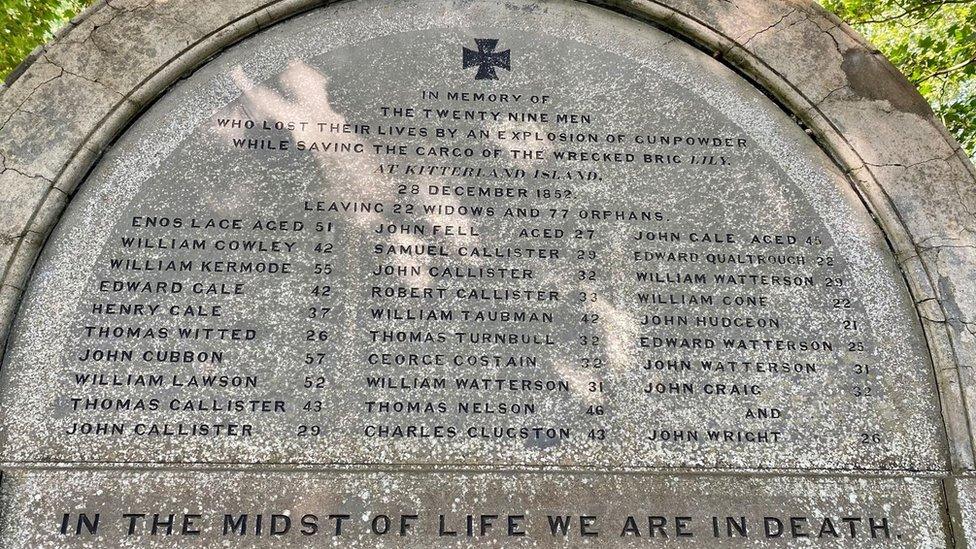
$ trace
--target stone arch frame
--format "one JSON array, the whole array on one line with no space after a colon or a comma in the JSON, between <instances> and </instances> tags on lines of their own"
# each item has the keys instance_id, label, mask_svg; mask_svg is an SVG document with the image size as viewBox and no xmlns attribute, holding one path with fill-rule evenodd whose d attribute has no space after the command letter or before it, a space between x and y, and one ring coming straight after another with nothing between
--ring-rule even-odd
<instances>
[{"instance_id":1,"label":"stone arch frame","mask_svg":"<svg viewBox=\"0 0 976 549\"><path fill-rule=\"evenodd\" d=\"M777 101L838 164L885 233L914 298L934 365L949 442L952 476L944 480L947 491L954 494L958 478L976 490L974 440L976 421L976 169L910 83L880 54L842 22L808 0L578 0L625 14L670 32L715 56ZM290 17L335 2L328 0L171 0L102 0L69 23L50 43L34 51L0 89L0 259L0 355L37 256L79 184L117 136L175 82L238 41Z\"/></svg>"}]
</instances>

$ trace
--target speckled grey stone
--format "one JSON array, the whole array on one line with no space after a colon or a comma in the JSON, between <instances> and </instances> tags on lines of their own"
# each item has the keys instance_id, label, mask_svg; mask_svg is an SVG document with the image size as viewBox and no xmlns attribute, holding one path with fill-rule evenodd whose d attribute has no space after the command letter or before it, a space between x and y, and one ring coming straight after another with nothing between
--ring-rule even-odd
<instances>
[{"instance_id":1,"label":"speckled grey stone","mask_svg":"<svg viewBox=\"0 0 976 549\"><path fill-rule=\"evenodd\" d=\"M348 2L296 19L227 52L169 92L103 157L75 199L67 201L106 147L155 98L222 49L260 29L318 5L307 1L179 1L98 4L33 55L0 92L0 152L9 182L0 189L4 227L0 232L0 353L23 287L30 287L0 373L0 469L3 475L0 540L4 546L60 546L37 516L53 516L53 495L94 494L109 512L118 512L141 484L180 501L212 506L227 484L241 483L273 497L288 489L391 487L413 495L432 485L458 492L459 476L404 477L403 473L163 473L159 463L291 464L310 468L353 462L430 469L545 466L559 472L529 480L471 472L472 488L462 493L478 502L495 502L500 493L571 502L644 498L669 506L695 500L715 507L715 492L732 493L735 505L771 499L785 513L808 509L808 494L819 493L822 513L870 513L876 502L892 510L908 534L889 546L949 546L947 523L971 520L971 477L949 478L975 468L971 429L976 391L976 274L976 171L908 82L849 28L811 3L782 0L594 1L627 15L608 15L576 2ZM435 85L470 86L473 69L462 76L456 57L484 31L503 38L499 49L513 49L513 72L501 71L499 86L583 90L564 103L599 114L597 125L626 133L636 120L742 132L753 146L730 155L732 170L704 170L717 192L692 184L697 179L677 169L609 169L615 182L586 188L612 209L637 197L643 207L697 206L716 215L688 217L713 228L747 216L734 205L776 196L778 207L751 221L757 226L825 234L867 302L854 309L871 322L870 354L884 366L874 398L844 403L854 384L839 352L828 375L767 383L751 409L779 400L790 404L788 417L750 424L786 428L787 445L653 444L639 438L665 421L716 429L739 424L743 408L710 397L632 398L648 374L622 366L639 354L620 346L621 334L632 336L640 310L617 305L620 295L636 291L631 272L601 258L610 275L592 289L610 296L597 302L613 359L601 374L615 387L595 401L610 408L608 443L564 441L554 445L501 442L359 442L366 422L351 360L369 344L354 339L366 319L350 319L337 334L346 351L326 401L337 404L323 423L332 440L296 442L294 428L320 418L306 412L301 423L263 418L253 422L261 435L245 441L172 441L133 437L72 440L56 431L71 423L63 380L84 319L85 281L105 277L103 263L123 233L120 211L188 208L254 217L276 214L324 184L311 174L328 174L336 188L370 197L383 177L361 177L362 166L291 158L276 170L283 157L222 151L207 117L230 110L265 116L322 107L359 117L378 98L397 97L397 86L432 86L416 73L434 75ZM235 325L260 324L266 339L231 359L234 367L262 373L271 398L297 399L301 391L293 337L304 324L278 310L301 289L262 279L246 297L228 301ZM594 374L572 375L572 338L563 337L548 356L565 359L553 373L570 381L570 396L543 410L582 435L595 424L579 414ZM772 292L794 325L816 333L842 317L823 313L823 292L785 301L786 292ZM840 170L761 94L723 67L683 44L684 37L748 75L807 126ZM129 462L151 462L147 472L51 472L64 463ZM567 470L581 467L637 473L588 481L608 488L580 490ZM654 476L650 471L673 468L722 471L736 476L697 478L686 495L689 477ZM557 63L563 73L554 86L545 73L522 71L545 60ZM344 233L339 244L351 249L368 240L361 228ZM349 255L342 258L350 280L370 265ZM536 276L563 284L572 268L541 270ZM142 414L140 419L218 417L183 412ZM403 30L385 49L361 40ZM61 224L31 276L37 251L56 223ZM511 234L492 223L485 242L504 242ZM329 103L315 102L310 82L330 91ZM634 20L651 20L682 38L658 33ZM189 390L171 387L159 393L165 403ZM378 71L409 74L390 87ZM969 530L953 526L954 544L963 546ZM371 69L357 74L343 60L354 60ZM304 38L274 36L305 26ZM641 493L631 479L663 488ZM624 240L603 236L619 256ZM608 103L598 90L630 99ZM433 40L433 51L415 51L422 40ZM747 174L736 161L766 175ZM849 479L864 473L888 479ZM939 478L950 487L942 501ZM97 420L119 415L91 412ZM728 379L749 384L748 374ZM357 294L343 305L364 302ZM130 397L145 390L122 389Z\"/></svg>"},{"instance_id":2,"label":"speckled grey stone","mask_svg":"<svg viewBox=\"0 0 976 549\"><path fill-rule=\"evenodd\" d=\"M37 89L45 92L29 94L2 126L8 132L9 138L0 150L8 167L13 167L24 173L53 180L59 172L58 167L67 161L76 148L88 137L86 131L88 125L106 115L106 103L109 98L121 98L121 94L113 91L98 83L67 72L51 62L37 61L49 65L49 71L56 74L49 80L42 82ZM57 121L57 125L47 126L41 120ZM64 79L65 87L51 85Z\"/></svg>"},{"instance_id":3,"label":"speckled grey stone","mask_svg":"<svg viewBox=\"0 0 976 549\"><path fill-rule=\"evenodd\" d=\"M955 527L962 530L962 537L966 543L966 547L971 547L976 546L976 478L969 477L956 479L952 482L952 492L955 496L958 503L954 510L958 513L954 518L956 518Z\"/></svg>"},{"instance_id":4,"label":"speckled grey stone","mask_svg":"<svg viewBox=\"0 0 976 549\"><path fill-rule=\"evenodd\" d=\"M0 234L10 237L21 236L27 229L27 222L34 212L36 206L47 193L50 183L38 177L31 177L19 172L12 168L4 169L0 164L0 183L5 189L0 206L6 215L0 220Z\"/></svg>"},{"instance_id":5,"label":"speckled grey stone","mask_svg":"<svg viewBox=\"0 0 976 549\"><path fill-rule=\"evenodd\" d=\"M776 106L724 67L679 41L621 16L570 3L527 4L528 13L475 2L458 12L449 4L366 3L301 16L224 53L153 106L103 160L73 202L39 263L3 368L3 456L10 461L86 461L482 464L776 469L945 470L946 460L933 379L911 303L882 237L835 167ZM300 220L309 230L297 235L236 232L247 239L293 240L297 253L256 256L294 264L292 276L157 275L109 265L113 259L246 261L255 255L215 252L173 253L122 247L123 238L203 238L217 247L235 232L133 230L132 218L242 218L248 227L263 218ZM84 336L85 326L179 329L201 325L191 319L108 318L90 309L117 301L225 308L223 317L205 326L255 328L255 341L235 344ZM531 175L535 169L579 169L593 178L558 184L574 196L557 202L569 215L543 222L502 217L509 206L540 208L555 201L430 196L427 187L458 184L487 188L555 188ZM175 406L253 398L283 401L287 414L253 414L253 437L187 437L179 444L139 432L148 426L232 422L227 412L172 413ZM319 327L332 337L322 350L296 339L311 323L292 309L308 305L317 238L335 241L333 315ZM417 284L457 291L516 288L562 292L563 298L538 307L515 302L389 300L371 296L370 288ZM516 310L554 315L550 324L377 322L366 315L374 306L406 311ZM473 35L460 29L481 28L514 52L516 67L497 84L475 81L459 64L459 50ZM408 393L367 387L371 379L490 379L568 384L552 394L462 389ZM520 229L564 230L561 260L511 262L464 256L464 249L520 247ZM548 112L553 121L477 123L379 115L380 109L398 106ZM243 298L107 294L97 288L114 281L243 283ZM528 146L546 154L548 161L451 159L371 154L388 143L410 149L445 146L474 150ZM517 267L531 271L528 282L370 276L377 266L424 268ZM431 416L371 411L363 403L407 401L457 408L472 402L539 407L523 417L480 417L442 411ZM514 186L496 178L375 176L380 164L524 169ZM828 341L822 351L640 349L668 337L688 338L692 345L758 337L793 345ZM634 278L647 274L718 276L740 273L809 278L802 290L776 284L719 287L713 282L643 284ZM622 145L602 141L581 150L637 153L638 161L559 164L551 154L580 147L558 142L559 133L588 136L622 135ZM639 324L708 315L776 324L766 330L704 329ZM397 214L394 204L490 207L499 214L478 219ZM421 238L405 233L376 237L376 227L415 223L477 229L467 238ZM552 342L505 348L492 342L451 344L455 333L535 333ZM157 389L85 386L75 376L174 375ZM227 363L164 365L139 359L147 352L174 350L232 355ZM257 378L257 388L182 390L177 384L197 373ZM379 256L373 247L408 242L454 246L449 258ZM317 215L303 210L303 201L383 203L383 212ZM444 364L410 367L369 364L374 351L443 358ZM730 139L736 146L643 145L636 141L656 135ZM505 93L523 98L515 104L474 104L446 99L454 91ZM326 376L328 413L302 410L322 396L293 388L305 377ZM391 344L368 339L371 328L430 335L435 343ZM578 317L586 312L603 315L593 334L605 343L591 350L579 347ZM81 364L76 357L104 350L133 351L138 358L124 364ZM713 304L641 306L639 297L701 295L713 296ZM658 220L609 222L588 217L596 207L612 212L661 212ZM602 262L575 261L572 233L596 229L589 246ZM291 140L292 151L238 149L232 139ZM315 123L370 125L374 132L344 136L314 130ZM494 428L568 430L556 437L483 435ZM741 266L742 254L797 259L802 265ZM522 367L462 366L478 356L535 361ZM445 436L374 436L380 427L456 432ZM343 153L294 150L317 142L359 145L364 151ZM859 323L864 352L850 352L842 321ZM634 260L634 253L694 252L695 260ZM680 242L632 243L639 236L662 231L684 234ZM428 137L402 138L376 135L389 125L416 128ZM761 307L722 306L720 300L744 295L765 296ZM435 137L437 129L489 133L492 140ZM581 129L554 121L558 113L580 113L593 119ZM65 433L123 423L122 437ZM134 414L114 407L118 398L161 408ZM694 155L722 154L724 166L689 166ZM739 371L704 372L702 362L736 361ZM305 131L268 131L277 121L309 123ZM530 145L508 142L513 131L544 135ZM294 368L318 350L328 354L321 367ZM789 244L750 244L755 235L797 239ZM254 131L220 126L230 117L258 124ZM316 236L312 227L323 220L335 223L335 234ZM298 434L331 423L327 435L306 441ZM573 281L578 271L599 266L594 282ZM108 411L84 408L74 399L97 399ZM593 354L606 366L587 370L580 359ZM573 300L584 290L598 299L584 308ZM640 162L642 154L668 155L666 164ZM417 90L434 90L446 97L423 102ZM737 242L689 243L698 234ZM866 378L851 371L858 361L874 369ZM396 195L397 186L424 188L420 194ZM553 105L530 105L534 93L543 93ZM842 278L844 288L823 288L824 279ZM764 410L779 416L765 421L750 416ZM681 372L668 371L666 362L678 360Z\"/></svg>"}]
</instances>

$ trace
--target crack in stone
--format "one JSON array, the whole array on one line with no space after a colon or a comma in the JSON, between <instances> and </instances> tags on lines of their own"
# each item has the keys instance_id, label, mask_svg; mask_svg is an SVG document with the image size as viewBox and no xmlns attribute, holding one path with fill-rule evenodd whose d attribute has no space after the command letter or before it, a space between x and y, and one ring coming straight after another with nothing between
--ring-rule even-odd
<instances>
[{"instance_id":1,"label":"crack in stone","mask_svg":"<svg viewBox=\"0 0 976 549\"><path fill-rule=\"evenodd\" d=\"M836 51L842 56L844 55L844 49L841 45L839 41L832 31L839 28L839 26L836 22L826 29L824 29L818 25L811 19L810 19L818 28L832 40L835 46Z\"/></svg>"},{"instance_id":2,"label":"crack in stone","mask_svg":"<svg viewBox=\"0 0 976 549\"><path fill-rule=\"evenodd\" d=\"M25 112L32 113L23 108L25 105L41 87L57 79L62 77L64 73L64 69L59 66L51 63L47 59L43 60L56 67L60 70L59 74L37 84L27 95L12 111L9 116L0 123L0 131L2 131L13 117L20 112Z\"/></svg>"},{"instance_id":3,"label":"crack in stone","mask_svg":"<svg viewBox=\"0 0 976 549\"><path fill-rule=\"evenodd\" d=\"M119 17L125 14L126 12L118 9L106 2L107 5L116 12L109 20L97 25L93 24L93 27L87 39L99 52L105 56L110 57L113 53L98 41L99 33L98 35L99 30L103 29L111 25Z\"/></svg>"},{"instance_id":4,"label":"crack in stone","mask_svg":"<svg viewBox=\"0 0 976 549\"><path fill-rule=\"evenodd\" d=\"M112 0L105 0L105 4L117 11L124 13L130 13L138 11L144 10L152 6L155 2L155 0L149 0L144 4L140 5L130 8L126 8L114 5Z\"/></svg>"},{"instance_id":5,"label":"crack in stone","mask_svg":"<svg viewBox=\"0 0 976 549\"><path fill-rule=\"evenodd\" d=\"M109 31L113 24L120 16L150 9L156 4L153 0L149 0L144 4L124 9L108 0L103 4L114 12L105 20L98 23L91 21L91 27L84 38L80 40L64 40L67 44L80 45L88 43L106 58L114 57L118 52L104 45L101 38L105 31ZM207 34L204 30L198 27L191 21L184 20L173 14L156 13L155 17L173 22L177 28L190 31L199 34ZM50 51L45 50L45 59L49 62L58 66L72 75L100 85L124 97L126 95L111 88L97 79L93 79L65 69L63 65L57 64L52 60Z\"/></svg>"},{"instance_id":6,"label":"crack in stone","mask_svg":"<svg viewBox=\"0 0 976 549\"><path fill-rule=\"evenodd\" d=\"M96 85L109 91L124 99L125 95L101 82L97 78L93 79L67 69L52 60L48 56L44 56L44 60L62 70L63 74L67 74L83 80Z\"/></svg>"},{"instance_id":7,"label":"crack in stone","mask_svg":"<svg viewBox=\"0 0 976 549\"><path fill-rule=\"evenodd\" d=\"M944 249L976 249L976 245L957 245L943 244L941 245L929 246L925 246L919 245L918 248L920 248L923 253L935 250L937 253Z\"/></svg>"},{"instance_id":8,"label":"crack in stone","mask_svg":"<svg viewBox=\"0 0 976 549\"><path fill-rule=\"evenodd\" d=\"M107 54L109 53L94 40L94 34L101 28L110 25L116 18L125 13L125 11L112 5L108 2L103 2L101 6L111 9L114 13L107 20L96 24L94 14L86 20L76 25L76 28L82 28L82 23L89 22L91 26L84 38L78 40L76 39L72 40L66 39L57 41L67 44L74 45L82 45L89 41L100 53Z\"/></svg>"},{"instance_id":9,"label":"crack in stone","mask_svg":"<svg viewBox=\"0 0 976 549\"><path fill-rule=\"evenodd\" d=\"M53 185L54 181L40 174L30 174L22 171L18 169L9 167L5 167L0 173L1 174L9 171L30 179L39 179Z\"/></svg>"},{"instance_id":10,"label":"crack in stone","mask_svg":"<svg viewBox=\"0 0 976 549\"><path fill-rule=\"evenodd\" d=\"M741 37L736 39L737 43L744 48L754 39L760 35L776 27L786 19L795 13L799 11L799 8L792 8L791 10L782 16L772 24L767 27L756 32L747 39L743 41Z\"/></svg>"},{"instance_id":11,"label":"crack in stone","mask_svg":"<svg viewBox=\"0 0 976 549\"><path fill-rule=\"evenodd\" d=\"M917 253L919 249L925 247L925 243L929 241L934 239L941 238L941 235L931 235L917 241L914 245L915 250Z\"/></svg>"},{"instance_id":12,"label":"crack in stone","mask_svg":"<svg viewBox=\"0 0 976 549\"><path fill-rule=\"evenodd\" d=\"M96 40L96 34L99 30L109 26L119 17L127 13L131 13L151 7L153 3L151 0L144 5L139 6L129 9L127 9L113 5L111 1L106 0L103 5L116 12L106 20L100 23L91 22L92 26L87 35L83 40L73 43L78 44L82 44L89 41L98 51L105 55L111 55L111 52Z\"/></svg>"},{"instance_id":13,"label":"crack in stone","mask_svg":"<svg viewBox=\"0 0 976 549\"><path fill-rule=\"evenodd\" d=\"M946 296L947 293L952 293L952 289L945 287L941 281L932 288L936 296L923 299L915 302L916 308L934 301L944 319L937 320L927 316L919 311L920 318L936 324L952 325L963 329L971 335L976 336L976 319L968 320L962 317L966 314L955 303L951 297ZM927 246L923 243L934 239L943 238L939 235L933 235L922 239L917 243L912 243L916 253L910 257L899 259L898 264L902 265L912 259L918 258L931 267L939 276L941 280L948 280L939 268L940 256L943 250L950 249L976 249L976 245L970 244L946 244ZM923 254L935 252L935 257L930 260L922 259ZM947 304L952 306L954 313L949 315Z\"/></svg>"},{"instance_id":14,"label":"crack in stone","mask_svg":"<svg viewBox=\"0 0 976 549\"><path fill-rule=\"evenodd\" d=\"M197 33L203 35L207 33L205 29L199 27L193 22L184 20L178 17L178 11L173 13L162 16L175 22L187 29L191 29Z\"/></svg>"},{"instance_id":15,"label":"crack in stone","mask_svg":"<svg viewBox=\"0 0 976 549\"><path fill-rule=\"evenodd\" d=\"M830 24L826 28L820 25L820 21L825 21L821 14L800 10L798 7L795 11L799 11L802 18L786 27L789 28L803 21L809 22L815 26L821 32L827 35L833 42L838 53L843 56L844 50L836 36L831 32L841 27L840 23L827 20Z\"/></svg>"},{"instance_id":16,"label":"crack in stone","mask_svg":"<svg viewBox=\"0 0 976 549\"><path fill-rule=\"evenodd\" d=\"M896 167L905 169L909 169L915 167L925 164L939 161L946 162L957 156L955 150L954 152L945 157L936 157L908 164L896 163L876 163L864 162L865 166L878 168L889 167Z\"/></svg>"},{"instance_id":17,"label":"crack in stone","mask_svg":"<svg viewBox=\"0 0 976 549\"><path fill-rule=\"evenodd\" d=\"M0 150L0 174L10 171L30 179L39 179L44 181L53 186L54 185L54 181L47 177L40 174L30 174L15 168L7 166L7 160L5 155Z\"/></svg>"},{"instance_id":18,"label":"crack in stone","mask_svg":"<svg viewBox=\"0 0 976 549\"><path fill-rule=\"evenodd\" d=\"M962 193L959 182L953 179L952 184L954 190L958 198L959 205L967 215L971 217L976 223L976 211L970 209L969 206ZM967 227L967 232L975 232L972 230ZM975 184L976 186L976 182L971 182Z\"/></svg>"},{"instance_id":19,"label":"crack in stone","mask_svg":"<svg viewBox=\"0 0 976 549\"><path fill-rule=\"evenodd\" d=\"M934 324L947 325L960 324L968 331L976 333L976 321L968 321L955 317L947 317L943 320L939 320L928 317L920 313L920 318Z\"/></svg>"},{"instance_id":20,"label":"crack in stone","mask_svg":"<svg viewBox=\"0 0 976 549\"><path fill-rule=\"evenodd\" d=\"M887 168L885 167L900 168L906 170L926 164L934 162L948 162L954 158L958 157L960 153L960 147L956 146L950 154L944 157L936 157L908 164L896 163L874 163L864 162L865 166L871 168ZM969 201L967 201L960 186L961 182L952 177L951 183L952 189L956 195L959 207L964 211L966 216L972 218L974 222L974 227L965 226L964 230L968 233L976 234L976 210L972 209ZM976 180L969 180L975 187L976 185Z\"/></svg>"},{"instance_id":21,"label":"crack in stone","mask_svg":"<svg viewBox=\"0 0 976 549\"><path fill-rule=\"evenodd\" d=\"M836 88L831 90L820 99L815 104L812 108L820 106L828 100L836 93L846 89L850 89L849 83L846 83Z\"/></svg>"}]
</instances>

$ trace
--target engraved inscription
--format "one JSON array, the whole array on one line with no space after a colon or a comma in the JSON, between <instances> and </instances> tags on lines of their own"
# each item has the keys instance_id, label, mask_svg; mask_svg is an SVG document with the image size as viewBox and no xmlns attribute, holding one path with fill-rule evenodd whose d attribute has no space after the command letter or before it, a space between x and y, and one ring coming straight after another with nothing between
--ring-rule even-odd
<instances>
[{"instance_id":1,"label":"engraved inscription","mask_svg":"<svg viewBox=\"0 0 976 549\"><path fill-rule=\"evenodd\" d=\"M586 42L496 28L458 63L457 48L472 39L448 28L321 45L304 32L318 21L315 14L295 21L295 32L265 35L221 56L171 92L132 128L86 182L40 261L3 368L6 460L454 464L814 469L936 468L942 452L930 368L909 295L880 232L839 171L775 105L714 61L643 26L627 35L625 21ZM498 81L495 68L510 69L510 49L519 53L519 68ZM670 59L670 69L638 60Z\"/></svg>"}]
</instances>

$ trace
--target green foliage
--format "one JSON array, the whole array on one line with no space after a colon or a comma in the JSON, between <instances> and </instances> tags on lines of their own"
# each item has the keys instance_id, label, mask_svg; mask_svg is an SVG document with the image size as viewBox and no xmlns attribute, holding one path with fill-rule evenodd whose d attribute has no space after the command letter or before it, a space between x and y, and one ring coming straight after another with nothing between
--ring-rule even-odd
<instances>
[{"instance_id":1,"label":"green foliage","mask_svg":"<svg viewBox=\"0 0 976 549\"><path fill-rule=\"evenodd\" d=\"M860 32L896 65L920 90L946 125L972 157L976 160L976 0L820 0L823 5L834 12Z\"/></svg>"},{"instance_id":2,"label":"green foliage","mask_svg":"<svg viewBox=\"0 0 976 549\"><path fill-rule=\"evenodd\" d=\"M90 4L94 0L0 0L0 79L4 78L37 46L49 40L57 30L79 11Z\"/></svg>"}]
</instances>

